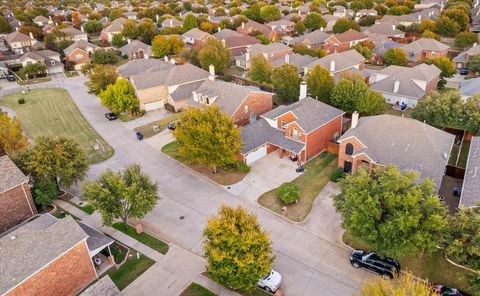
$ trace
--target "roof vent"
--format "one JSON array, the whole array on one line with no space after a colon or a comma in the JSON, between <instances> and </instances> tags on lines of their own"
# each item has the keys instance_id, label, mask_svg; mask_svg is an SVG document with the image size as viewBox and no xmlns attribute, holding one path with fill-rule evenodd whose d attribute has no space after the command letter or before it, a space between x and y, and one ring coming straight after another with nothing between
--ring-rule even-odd
<instances>
[{"instance_id":1,"label":"roof vent","mask_svg":"<svg viewBox=\"0 0 480 296\"><path fill-rule=\"evenodd\" d=\"M443 155L443 156L446 161L448 159L448 155L445 151Z\"/></svg>"},{"instance_id":2,"label":"roof vent","mask_svg":"<svg viewBox=\"0 0 480 296\"><path fill-rule=\"evenodd\" d=\"M12 241L16 239L16 235L11 235L10 238Z\"/></svg>"}]
</instances>

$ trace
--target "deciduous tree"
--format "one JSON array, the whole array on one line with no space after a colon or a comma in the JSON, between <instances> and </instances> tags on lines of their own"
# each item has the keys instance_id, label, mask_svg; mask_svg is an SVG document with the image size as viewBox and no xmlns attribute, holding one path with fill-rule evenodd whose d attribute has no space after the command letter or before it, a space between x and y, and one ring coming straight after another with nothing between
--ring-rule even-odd
<instances>
[{"instance_id":1,"label":"deciduous tree","mask_svg":"<svg viewBox=\"0 0 480 296\"><path fill-rule=\"evenodd\" d=\"M178 142L178 153L183 157L189 161L211 166L216 174L218 166L227 166L235 163L241 147L240 132L228 114L221 112L217 106L207 106L203 109L190 108L183 112L180 118L181 124L177 127L173 133Z\"/></svg>"},{"instance_id":2,"label":"deciduous tree","mask_svg":"<svg viewBox=\"0 0 480 296\"><path fill-rule=\"evenodd\" d=\"M112 65L118 62L118 56L115 51L107 49L96 49L91 55L91 59L92 63L97 64L104 65L108 64Z\"/></svg>"},{"instance_id":3,"label":"deciduous tree","mask_svg":"<svg viewBox=\"0 0 480 296\"><path fill-rule=\"evenodd\" d=\"M127 40L120 34L114 34L112 37L111 45L118 48L122 47L127 44Z\"/></svg>"},{"instance_id":4,"label":"deciduous tree","mask_svg":"<svg viewBox=\"0 0 480 296\"><path fill-rule=\"evenodd\" d=\"M355 21L348 18L339 18L335 23L332 29L335 34L336 32L336 34L345 32L351 29L358 31L360 31L360 27L359 26Z\"/></svg>"},{"instance_id":5,"label":"deciduous tree","mask_svg":"<svg viewBox=\"0 0 480 296\"><path fill-rule=\"evenodd\" d=\"M191 14L187 14L185 18L184 19L183 24L183 28L188 31L189 30L198 27L197 20L195 16Z\"/></svg>"},{"instance_id":6,"label":"deciduous tree","mask_svg":"<svg viewBox=\"0 0 480 296\"><path fill-rule=\"evenodd\" d=\"M124 22L121 33L125 38L130 39L134 39L138 36L139 32L139 30L137 26L137 23L133 20L128 20Z\"/></svg>"},{"instance_id":7,"label":"deciduous tree","mask_svg":"<svg viewBox=\"0 0 480 296\"><path fill-rule=\"evenodd\" d=\"M260 54L258 55L253 56L250 62L250 68L248 74L249 78L253 80L262 83L267 83L271 82L272 71L272 67L265 57Z\"/></svg>"},{"instance_id":8,"label":"deciduous tree","mask_svg":"<svg viewBox=\"0 0 480 296\"><path fill-rule=\"evenodd\" d=\"M436 25L436 32L442 36L452 37L456 35L460 30L460 26L456 22L449 18L445 16L441 16L441 17L437 19L435 23Z\"/></svg>"},{"instance_id":9,"label":"deciduous tree","mask_svg":"<svg viewBox=\"0 0 480 296\"><path fill-rule=\"evenodd\" d=\"M36 77L40 74L45 74L47 70L46 66L44 64L38 63L30 63L20 69L19 74L21 76L27 79L27 80L31 78L36 79Z\"/></svg>"},{"instance_id":10,"label":"deciduous tree","mask_svg":"<svg viewBox=\"0 0 480 296\"><path fill-rule=\"evenodd\" d=\"M306 75L306 80L309 91L312 97L317 99L326 103L330 103L331 94L334 86L334 80L329 71L321 66L317 65L309 70Z\"/></svg>"},{"instance_id":11,"label":"deciduous tree","mask_svg":"<svg viewBox=\"0 0 480 296\"><path fill-rule=\"evenodd\" d=\"M473 46L473 44L478 42L478 37L477 33L473 32L461 32L456 36L455 41L455 46L462 48Z\"/></svg>"},{"instance_id":12,"label":"deciduous tree","mask_svg":"<svg viewBox=\"0 0 480 296\"><path fill-rule=\"evenodd\" d=\"M376 277L372 279L367 280L363 286L358 296L410 296L414 295L419 296L436 296L438 295L433 289L431 285L426 282L417 280L410 272L406 273L401 275L403 276L395 277L392 281L385 280L380 277Z\"/></svg>"},{"instance_id":13,"label":"deciduous tree","mask_svg":"<svg viewBox=\"0 0 480 296\"><path fill-rule=\"evenodd\" d=\"M35 183L32 189L33 194L35 202L38 205L44 210L54 201L57 196L58 191L57 186L55 182L47 182L43 181L45 182L39 182Z\"/></svg>"},{"instance_id":14,"label":"deciduous tree","mask_svg":"<svg viewBox=\"0 0 480 296\"><path fill-rule=\"evenodd\" d=\"M0 33L10 33L12 30L11 26L7 19L3 16L0 16Z\"/></svg>"},{"instance_id":15,"label":"deciduous tree","mask_svg":"<svg viewBox=\"0 0 480 296\"><path fill-rule=\"evenodd\" d=\"M154 55L158 57L162 57L171 55L175 55L181 52L184 47L184 44L182 40L175 36L170 36L158 35L153 38L152 45L152 51Z\"/></svg>"},{"instance_id":16,"label":"deciduous tree","mask_svg":"<svg viewBox=\"0 0 480 296\"><path fill-rule=\"evenodd\" d=\"M412 114L412 117L420 121L424 121L431 125L440 126L444 128L447 127L457 127L459 123L458 120L461 116L463 104L460 94L456 91L442 92L444 93L437 92L433 92L429 94L418 103Z\"/></svg>"},{"instance_id":17,"label":"deciduous tree","mask_svg":"<svg viewBox=\"0 0 480 296\"><path fill-rule=\"evenodd\" d=\"M306 28L303 22L304 21L299 21L295 24L295 28L294 26L297 35L302 35L306 30Z\"/></svg>"},{"instance_id":18,"label":"deciduous tree","mask_svg":"<svg viewBox=\"0 0 480 296\"><path fill-rule=\"evenodd\" d=\"M122 172L114 172L109 169L102 174L95 182L86 182L83 188L83 198L91 204L101 214L104 224L111 225L114 219L122 219L126 230L128 227L128 220L131 218L141 219L150 211L154 208L158 200L158 185L152 181L149 176L142 172L139 165L131 165Z\"/></svg>"},{"instance_id":19,"label":"deciduous tree","mask_svg":"<svg viewBox=\"0 0 480 296\"><path fill-rule=\"evenodd\" d=\"M9 155L14 156L28 145L28 140L23 134L23 129L19 120L17 117L10 118L7 113L3 113L0 109L0 151L3 151Z\"/></svg>"},{"instance_id":20,"label":"deciduous tree","mask_svg":"<svg viewBox=\"0 0 480 296\"><path fill-rule=\"evenodd\" d=\"M95 65L88 74L89 82L88 86L90 91L96 94L100 93L100 91L106 89L108 85L115 83L118 76L116 70L113 66L107 65L99 66L101 65Z\"/></svg>"},{"instance_id":21,"label":"deciduous tree","mask_svg":"<svg viewBox=\"0 0 480 296\"><path fill-rule=\"evenodd\" d=\"M272 79L273 86L275 90L277 97L283 102L292 102L296 100L299 96L299 90L301 79L298 73L298 69L295 65L285 64L278 67L273 70Z\"/></svg>"},{"instance_id":22,"label":"deciduous tree","mask_svg":"<svg viewBox=\"0 0 480 296\"><path fill-rule=\"evenodd\" d=\"M351 113L355 111L371 115L381 114L385 109L385 100L381 94L371 90L365 82L359 77L354 76L343 78L336 84L332 91L331 98L331 104L336 107Z\"/></svg>"},{"instance_id":23,"label":"deciduous tree","mask_svg":"<svg viewBox=\"0 0 480 296\"><path fill-rule=\"evenodd\" d=\"M451 77L456 73L456 69L455 65L449 58L445 57L437 57L432 59L427 59L426 58L425 63L429 64L433 64L438 68L441 70L441 77Z\"/></svg>"},{"instance_id":24,"label":"deciduous tree","mask_svg":"<svg viewBox=\"0 0 480 296\"><path fill-rule=\"evenodd\" d=\"M208 69L210 65L213 65L218 73L222 73L229 66L230 62L230 50L226 48L221 41L213 38L209 38L205 43L204 47L200 50L198 55L199 61L203 69Z\"/></svg>"},{"instance_id":25,"label":"deciduous tree","mask_svg":"<svg viewBox=\"0 0 480 296\"><path fill-rule=\"evenodd\" d=\"M157 33L157 29L155 24L151 21L147 19L148 20L141 21L138 26L138 32L139 30L138 36L141 40L143 42L146 44L150 44Z\"/></svg>"},{"instance_id":26,"label":"deciduous tree","mask_svg":"<svg viewBox=\"0 0 480 296\"><path fill-rule=\"evenodd\" d=\"M278 7L273 5L264 5L260 10L260 15L261 19L265 22L268 22L277 20L281 18L281 13Z\"/></svg>"},{"instance_id":27,"label":"deciduous tree","mask_svg":"<svg viewBox=\"0 0 480 296\"><path fill-rule=\"evenodd\" d=\"M430 252L434 251L447 224L446 215L447 209L440 201L438 196L434 194L434 183L428 179L418 181L419 173L415 171L401 172L397 167L390 166L386 167L376 167L371 175L366 168L360 167L356 174L349 175L340 182L341 194L334 198L335 207L342 216L343 224L354 236L363 240L373 247L373 249L384 255L393 256L413 255L424 252Z\"/></svg>"},{"instance_id":28,"label":"deciduous tree","mask_svg":"<svg viewBox=\"0 0 480 296\"><path fill-rule=\"evenodd\" d=\"M208 219L206 227L203 234L204 238L204 249L208 264L207 271L213 279L226 286L236 290L249 291L255 289L257 281L270 272L274 257L272 253L272 249L271 242L266 232L261 229L259 224L255 215L247 212L244 208L240 207L234 208L223 206L219 209L218 215Z\"/></svg>"},{"instance_id":29,"label":"deciduous tree","mask_svg":"<svg viewBox=\"0 0 480 296\"><path fill-rule=\"evenodd\" d=\"M326 26L326 22L320 14L316 12L312 12L306 16L303 22L306 28L310 30L315 30L319 29L323 27L324 29Z\"/></svg>"},{"instance_id":30,"label":"deciduous tree","mask_svg":"<svg viewBox=\"0 0 480 296\"><path fill-rule=\"evenodd\" d=\"M405 50L402 48L390 48L385 52L384 56L384 60L387 65L391 65L406 66L408 65L408 60L406 56Z\"/></svg>"},{"instance_id":31,"label":"deciduous tree","mask_svg":"<svg viewBox=\"0 0 480 296\"><path fill-rule=\"evenodd\" d=\"M99 95L101 103L114 113L127 112L134 113L138 111L139 103L138 99L135 94L134 88L127 79L121 78L123 79L117 79L114 84L108 85L106 89L101 91Z\"/></svg>"},{"instance_id":32,"label":"deciduous tree","mask_svg":"<svg viewBox=\"0 0 480 296\"><path fill-rule=\"evenodd\" d=\"M468 59L467 66L468 70L475 72L480 72L480 54L477 54L472 56Z\"/></svg>"},{"instance_id":33,"label":"deciduous tree","mask_svg":"<svg viewBox=\"0 0 480 296\"><path fill-rule=\"evenodd\" d=\"M87 21L83 26L85 32L88 33L92 34L93 33L97 33L101 31L103 27L101 22L100 22L96 20L89 20L91 21Z\"/></svg>"}]
</instances>

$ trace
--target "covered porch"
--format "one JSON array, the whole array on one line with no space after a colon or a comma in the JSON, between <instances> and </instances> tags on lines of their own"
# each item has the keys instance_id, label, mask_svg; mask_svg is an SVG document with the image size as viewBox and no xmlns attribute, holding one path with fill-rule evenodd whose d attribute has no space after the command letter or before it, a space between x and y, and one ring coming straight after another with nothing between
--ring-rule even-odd
<instances>
[{"instance_id":1,"label":"covered porch","mask_svg":"<svg viewBox=\"0 0 480 296\"><path fill-rule=\"evenodd\" d=\"M110 247L115 241L111 238L98 231L84 223L79 221L78 223L83 230L88 234L87 243L88 248L90 257L96 273L98 277L104 273L113 266L115 265L115 261Z\"/></svg>"}]
</instances>

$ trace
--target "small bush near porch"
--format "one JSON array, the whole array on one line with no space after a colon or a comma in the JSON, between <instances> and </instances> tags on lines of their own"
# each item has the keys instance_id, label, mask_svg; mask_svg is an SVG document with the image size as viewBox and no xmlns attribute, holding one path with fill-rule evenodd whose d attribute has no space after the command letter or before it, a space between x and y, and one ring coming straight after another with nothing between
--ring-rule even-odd
<instances>
[{"instance_id":1,"label":"small bush near porch","mask_svg":"<svg viewBox=\"0 0 480 296\"><path fill-rule=\"evenodd\" d=\"M277 189L274 189L261 195L258 200L258 203L267 208L279 214L283 214L282 211L283 206L287 208L287 213L285 217L293 221L298 222L303 221L307 216L311 210L313 203L315 199L329 181L331 175L337 166L337 160L336 155L326 152L324 152L304 165L305 169L305 173L304 173L290 183L297 186L299 190L299 197L297 203L288 204L288 205L279 200L276 193Z\"/></svg>"}]
</instances>

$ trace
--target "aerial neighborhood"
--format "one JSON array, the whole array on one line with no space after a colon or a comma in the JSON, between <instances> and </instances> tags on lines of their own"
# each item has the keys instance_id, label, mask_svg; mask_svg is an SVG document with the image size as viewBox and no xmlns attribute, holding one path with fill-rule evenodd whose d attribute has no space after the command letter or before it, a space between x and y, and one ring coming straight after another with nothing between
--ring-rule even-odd
<instances>
[{"instance_id":1,"label":"aerial neighborhood","mask_svg":"<svg viewBox=\"0 0 480 296\"><path fill-rule=\"evenodd\" d=\"M324 295L393 296L480 296L480 0L179 0L11 0L0 2L0 295L10 296L120 296L224 296L320 296Z\"/></svg>"}]
</instances>

